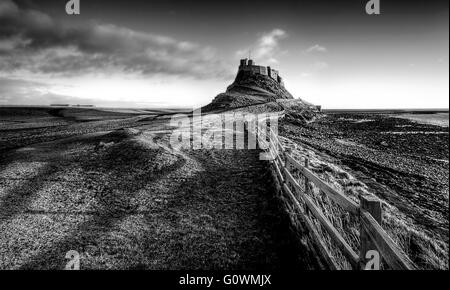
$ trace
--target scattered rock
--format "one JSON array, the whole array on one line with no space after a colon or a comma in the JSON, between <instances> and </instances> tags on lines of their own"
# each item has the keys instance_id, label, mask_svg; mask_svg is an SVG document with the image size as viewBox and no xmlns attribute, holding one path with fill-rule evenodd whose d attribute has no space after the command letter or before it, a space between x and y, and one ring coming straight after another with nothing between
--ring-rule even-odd
<instances>
[{"instance_id":1,"label":"scattered rock","mask_svg":"<svg viewBox=\"0 0 450 290\"><path fill-rule=\"evenodd\" d=\"M99 144L99 148L104 149L106 149L111 147L116 143L112 142L107 143L103 142L100 142Z\"/></svg>"}]
</instances>

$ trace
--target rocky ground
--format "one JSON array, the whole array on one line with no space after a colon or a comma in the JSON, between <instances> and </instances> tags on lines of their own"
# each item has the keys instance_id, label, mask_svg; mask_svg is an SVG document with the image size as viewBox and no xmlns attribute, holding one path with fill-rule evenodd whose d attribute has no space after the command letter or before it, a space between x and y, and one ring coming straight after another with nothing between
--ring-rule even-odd
<instances>
[{"instance_id":1,"label":"rocky ground","mask_svg":"<svg viewBox=\"0 0 450 290\"><path fill-rule=\"evenodd\" d=\"M71 250L80 251L83 269L309 269L318 267L309 253L291 234L287 220L274 197L269 177L255 150L175 150L169 146L169 136L173 128L169 126L167 113L130 110L98 113L75 111L24 110L12 111L1 109L0 125L0 269L62 269L67 261L64 254ZM346 112L306 115L299 109L302 119L292 113L280 123L281 138L286 147L292 148L295 159L309 157L312 171L357 202L359 194L376 194L383 202L383 226L418 266L423 269L448 269L448 198L449 194L448 127L417 123L404 116L378 113ZM254 105L244 110L255 113L265 112L268 105ZM347 228L347 234L356 244L358 229ZM278 105L273 104L273 111L277 111Z\"/></svg>"},{"instance_id":2,"label":"rocky ground","mask_svg":"<svg viewBox=\"0 0 450 290\"><path fill-rule=\"evenodd\" d=\"M20 129L0 128L0 269L63 269L68 261L65 256L69 250L80 252L82 269L202 269L270 270L314 268L314 265L290 233L288 222L275 199L266 167L258 158L258 151L251 150L175 150L168 145L170 129L167 118L133 114L125 118L86 121L57 115L57 125L40 128Z\"/></svg>"},{"instance_id":3,"label":"rocky ground","mask_svg":"<svg viewBox=\"0 0 450 290\"><path fill-rule=\"evenodd\" d=\"M314 171L333 184L357 199L358 194L366 192L376 195L384 201L385 214L384 219L384 226L421 269L448 269L449 245L449 177L449 132L448 127L417 123L409 119L397 118L404 117L386 113L354 112L339 112L326 114L315 122L300 126L288 120L283 122L280 127L280 133L286 141L296 148L299 157L309 155L313 162Z\"/></svg>"}]
</instances>

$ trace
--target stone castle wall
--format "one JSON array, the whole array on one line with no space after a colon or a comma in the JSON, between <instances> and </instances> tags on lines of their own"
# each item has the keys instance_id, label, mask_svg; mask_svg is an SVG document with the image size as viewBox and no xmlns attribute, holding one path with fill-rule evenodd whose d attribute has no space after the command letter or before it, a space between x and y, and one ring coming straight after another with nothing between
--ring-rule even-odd
<instances>
[{"instance_id":1,"label":"stone castle wall","mask_svg":"<svg viewBox=\"0 0 450 290\"><path fill-rule=\"evenodd\" d=\"M268 72L267 67L263 66L249 65L245 66L244 65L241 69L240 67L240 71L251 71L251 72L263 75L268 75Z\"/></svg>"},{"instance_id":2,"label":"stone castle wall","mask_svg":"<svg viewBox=\"0 0 450 290\"><path fill-rule=\"evenodd\" d=\"M268 67L264 66L259 66L254 64L253 60L243 59L240 62L239 71L249 71L255 74L259 74L268 76L270 77L279 83L283 85L283 81L279 75L279 71L272 69L269 65Z\"/></svg>"}]
</instances>

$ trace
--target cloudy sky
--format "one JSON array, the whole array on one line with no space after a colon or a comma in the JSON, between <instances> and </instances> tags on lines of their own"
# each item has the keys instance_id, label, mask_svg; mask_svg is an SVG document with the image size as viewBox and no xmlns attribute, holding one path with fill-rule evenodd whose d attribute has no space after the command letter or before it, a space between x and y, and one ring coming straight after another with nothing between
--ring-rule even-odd
<instances>
[{"instance_id":1,"label":"cloudy sky","mask_svg":"<svg viewBox=\"0 0 450 290\"><path fill-rule=\"evenodd\" d=\"M248 56L249 52L258 63L278 68L285 80L287 89L295 96L328 108L449 108L449 25L448 0L422 1L381 0L382 15L370 16L365 13L366 0L335 1L328 0L226 1L149 0L143 1L81 0L81 14L69 16L65 12L66 0L0 0L0 105L46 105L52 103L94 104L100 106L143 107L190 107L206 104L232 82L240 59Z\"/></svg>"}]
</instances>

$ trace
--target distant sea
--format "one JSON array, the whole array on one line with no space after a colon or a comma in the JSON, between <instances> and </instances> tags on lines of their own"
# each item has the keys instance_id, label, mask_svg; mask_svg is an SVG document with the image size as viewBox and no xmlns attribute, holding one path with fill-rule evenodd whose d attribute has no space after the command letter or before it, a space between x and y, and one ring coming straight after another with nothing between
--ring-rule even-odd
<instances>
[{"instance_id":1,"label":"distant sea","mask_svg":"<svg viewBox=\"0 0 450 290\"><path fill-rule=\"evenodd\" d=\"M372 113L388 114L394 117L398 118L407 119L422 124L434 125L444 127L449 127L449 109L329 109L327 110L322 110L326 113L340 113L345 112L352 113L365 113L363 112Z\"/></svg>"}]
</instances>

